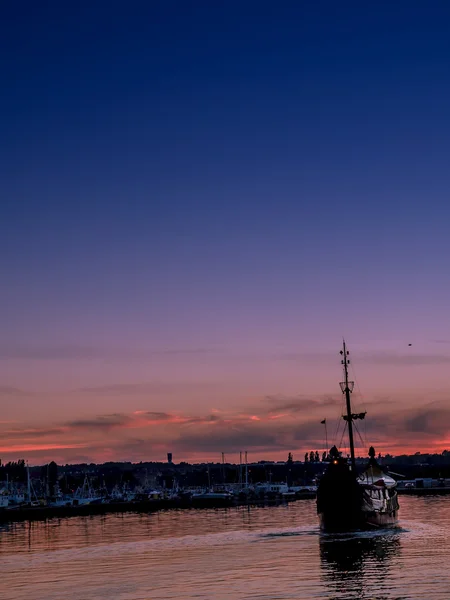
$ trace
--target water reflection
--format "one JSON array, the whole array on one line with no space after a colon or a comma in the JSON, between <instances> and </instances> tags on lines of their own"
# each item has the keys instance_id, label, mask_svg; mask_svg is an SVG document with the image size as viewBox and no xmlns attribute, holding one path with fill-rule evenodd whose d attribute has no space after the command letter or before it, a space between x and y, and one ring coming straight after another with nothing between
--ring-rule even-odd
<instances>
[{"instance_id":1,"label":"water reflection","mask_svg":"<svg viewBox=\"0 0 450 600\"><path fill-rule=\"evenodd\" d=\"M218 510L167 511L158 513L111 515L3 525L0 529L0 548L1 570L0 600L97 600L105 598L117 600L240 600L244 599L317 600L449 600L450 581L446 567L450 553L450 496L430 498L405 497L402 501L402 529L351 535L322 535L318 529L315 501L304 500L281 507L237 508Z\"/></svg>"},{"instance_id":2,"label":"water reflection","mask_svg":"<svg viewBox=\"0 0 450 600\"><path fill-rule=\"evenodd\" d=\"M400 550L400 532L396 530L387 532L364 533L335 536L336 535L322 535L320 539L320 551L322 578L327 585L334 598L343 598L355 600L361 600L369 598L380 600L391 597L387 577L393 560Z\"/></svg>"}]
</instances>

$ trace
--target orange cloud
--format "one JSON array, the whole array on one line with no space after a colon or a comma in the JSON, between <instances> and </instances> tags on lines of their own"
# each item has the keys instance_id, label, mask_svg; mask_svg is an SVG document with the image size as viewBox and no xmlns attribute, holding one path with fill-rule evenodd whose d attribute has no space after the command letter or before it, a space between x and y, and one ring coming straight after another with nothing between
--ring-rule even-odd
<instances>
[{"instance_id":1,"label":"orange cloud","mask_svg":"<svg viewBox=\"0 0 450 600\"><path fill-rule=\"evenodd\" d=\"M79 443L77 444L58 444L33 444L10 446L0 446L0 452L7 454L28 453L32 453L38 451L57 450L68 449L81 448L85 448L86 444Z\"/></svg>"},{"instance_id":2,"label":"orange cloud","mask_svg":"<svg viewBox=\"0 0 450 600\"><path fill-rule=\"evenodd\" d=\"M4 444L0 451L12 458L26 457L32 462L55 458L68 462L78 461L85 462L104 460L163 460L167 451L174 452L179 460L191 459L204 460L217 459L221 452L237 453L241 450L248 450L254 459L285 457L290 450L300 457L308 450L324 450L324 430L320 421L327 416L329 441L340 444L343 428L342 421L335 440L331 438L337 428L342 400L341 396L308 399L301 397L270 397L252 406L248 413L216 410L206 414L189 414L138 410L128 413L115 413L87 417L46 427L23 425L0 424L0 431ZM373 444L378 452L395 454L442 450L450 447L450 409L444 401L428 403L423 408L406 409L387 400L376 404L364 425L367 429L367 447ZM361 444L360 454L366 454L367 448ZM335 414L334 423L328 415Z\"/></svg>"}]
</instances>

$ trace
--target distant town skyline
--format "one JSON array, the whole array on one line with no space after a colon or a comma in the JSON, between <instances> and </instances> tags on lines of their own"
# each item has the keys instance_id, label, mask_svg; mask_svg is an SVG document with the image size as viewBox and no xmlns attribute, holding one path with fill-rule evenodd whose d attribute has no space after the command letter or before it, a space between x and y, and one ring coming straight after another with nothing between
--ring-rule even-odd
<instances>
[{"instance_id":1,"label":"distant town skyline","mask_svg":"<svg viewBox=\"0 0 450 600\"><path fill-rule=\"evenodd\" d=\"M450 282L447 274L450 252L447 154L450 140L448 59L450 5L440 2L431 9L422 3L298 2L191 3L154 1L125 6L122 2L69 6L57 2L10 4L0 7L0 96L2 225L0 239L0 456L3 460L28 459L32 465L48 461L161 460L171 451L175 460L204 460L246 449L253 458L296 456L324 447L322 419L327 418L332 443L341 411L339 352L344 335L348 343L356 380L355 407L369 412L360 432L379 452L441 451L450 446Z\"/></svg>"}]
</instances>

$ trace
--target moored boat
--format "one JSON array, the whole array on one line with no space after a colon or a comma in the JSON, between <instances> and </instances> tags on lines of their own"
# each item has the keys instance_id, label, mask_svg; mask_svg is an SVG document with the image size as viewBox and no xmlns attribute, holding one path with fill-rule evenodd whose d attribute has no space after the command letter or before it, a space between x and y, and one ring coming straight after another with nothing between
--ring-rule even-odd
<instances>
[{"instance_id":1,"label":"moored boat","mask_svg":"<svg viewBox=\"0 0 450 600\"><path fill-rule=\"evenodd\" d=\"M83 485L77 489L73 497L73 506L79 506L89 504L101 504L103 500L101 496L93 490L91 486L87 475L86 474Z\"/></svg>"},{"instance_id":2,"label":"moored boat","mask_svg":"<svg viewBox=\"0 0 450 600\"><path fill-rule=\"evenodd\" d=\"M343 417L348 429L350 452L350 459L344 458L335 445L330 452L330 463L325 473L320 480L317 492L317 509L321 528L330 531L343 531L393 526L397 523L399 507L396 488L396 481L382 470L375 458L375 451L372 446L369 451L369 462L367 468L359 475L357 474L355 456L353 433L353 421L365 418L365 413L352 413L351 396L354 384L348 378L349 353L344 340L341 354L344 373L344 381L339 384L346 400L346 413Z\"/></svg>"},{"instance_id":3,"label":"moored boat","mask_svg":"<svg viewBox=\"0 0 450 600\"><path fill-rule=\"evenodd\" d=\"M192 494L192 500L233 500L233 495L229 492L223 491L225 492L218 492L211 490L204 491Z\"/></svg>"}]
</instances>

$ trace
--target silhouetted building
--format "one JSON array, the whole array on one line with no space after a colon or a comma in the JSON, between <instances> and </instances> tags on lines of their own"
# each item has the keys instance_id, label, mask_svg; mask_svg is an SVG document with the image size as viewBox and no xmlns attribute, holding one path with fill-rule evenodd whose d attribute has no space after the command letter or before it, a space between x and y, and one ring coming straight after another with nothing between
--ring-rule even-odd
<instances>
[{"instance_id":1,"label":"silhouetted building","mask_svg":"<svg viewBox=\"0 0 450 600\"><path fill-rule=\"evenodd\" d=\"M167 453L167 459L169 464L172 464L173 460L172 459L172 453Z\"/></svg>"}]
</instances>

